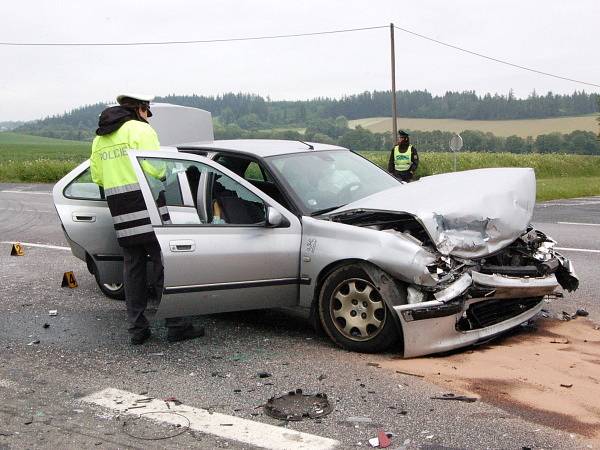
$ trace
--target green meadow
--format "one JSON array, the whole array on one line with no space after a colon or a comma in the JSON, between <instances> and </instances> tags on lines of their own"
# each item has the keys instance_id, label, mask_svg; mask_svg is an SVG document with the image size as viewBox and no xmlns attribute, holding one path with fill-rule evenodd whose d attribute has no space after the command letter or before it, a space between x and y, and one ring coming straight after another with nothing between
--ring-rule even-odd
<instances>
[{"instance_id":1,"label":"green meadow","mask_svg":"<svg viewBox=\"0 0 600 450\"><path fill-rule=\"evenodd\" d=\"M600 195L600 157L594 156L554 154L527 154L466 152L457 154L457 170L465 170L490 167L531 167L535 170L537 179L537 197L540 201L553 199ZM92 145L88 142L71 141L24 135L3 131L0 135L0 182L19 182L54 183L88 157ZM419 169L416 175L420 177L453 171L453 153L433 153L421 152ZM364 151L360 153L383 168L387 166L388 152Z\"/></svg>"}]
</instances>

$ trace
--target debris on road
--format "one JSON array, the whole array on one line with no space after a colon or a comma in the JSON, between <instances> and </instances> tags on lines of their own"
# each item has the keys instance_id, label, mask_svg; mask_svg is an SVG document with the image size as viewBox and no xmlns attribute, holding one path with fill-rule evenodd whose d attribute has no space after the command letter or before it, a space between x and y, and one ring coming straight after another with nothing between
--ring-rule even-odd
<instances>
[{"instance_id":1,"label":"debris on road","mask_svg":"<svg viewBox=\"0 0 600 450\"><path fill-rule=\"evenodd\" d=\"M561 387L568 388L570 388L574 385L572 384L560 384Z\"/></svg>"},{"instance_id":2,"label":"debris on road","mask_svg":"<svg viewBox=\"0 0 600 450\"><path fill-rule=\"evenodd\" d=\"M136 439L151 441L158 441L173 438L191 430L190 429L191 423L189 418L180 413L172 411L150 411L141 413L136 417L123 421L122 426L123 432L129 436ZM141 433L134 433L130 430L132 424L142 423L139 420L152 414L170 414L178 416L184 420L183 424L175 424L168 427L173 430L173 434L161 435L146 435ZM156 430L163 431L162 427L156 427ZM146 431L148 427L144 427L144 431Z\"/></svg>"},{"instance_id":3,"label":"debris on road","mask_svg":"<svg viewBox=\"0 0 600 450\"><path fill-rule=\"evenodd\" d=\"M456 395L452 393L446 393L441 396L435 397L431 397L431 399L442 400L449 400L460 401L469 403L476 402L477 398L473 397L469 397L461 395Z\"/></svg>"},{"instance_id":4,"label":"debris on road","mask_svg":"<svg viewBox=\"0 0 600 450\"><path fill-rule=\"evenodd\" d=\"M288 421L301 421L304 417L308 417L312 419L319 418L329 414L333 411L333 407L327 398L327 394L319 393L314 395L304 394L301 389L296 389L295 391L291 391L284 395L270 398L264 406L265 413L271 417Z\"/></svg>"},{"instance_id":5,"label":"debris on road","mask_svg":"<svg viewBox=\"0 0 600 450\"><path fill-rule=\"evenodd\" d=\"M260 378L267 378L272 376L272 374L268 372L264 371L261 371L257 373L257 376Z\"/></svg>"},{"instance_id":6,"label":"debris on road","mask_svg":"<svg viewBox=\"0 0 600 450\"><path fill-rule=\"evenodd\" d=\"M371 446L375 448L388 448L391 444L391 438L393 437L393 433L385 432L382 430L378 430L378 436L370 439L368 441Z\"/></svg>"},{"instance_id":7,"label":"debris on road","mask_svg":"<svg viewBox=\"0 0 600 450\"><path fill-rule=\"evenodd\" d=\"M571 342L567 339L561 340L558 340L554 339L550 341L550 343L555 344L568 344Z\"/></svg>"},{"instance_id":8,"label":"debris on road","mask_svg":"<svg viewBox=\"0 0 600 450\"><path fill-rule=\"evenodd\" d=\"M48 313L49 316L57 316L58 314L58 310L49 310Z\"/></svg>"},{"instance_id":9,"label":"debris on road","mask_svg":"<svg viewBox=\"0 0 600 450\"><path fill-rule=\"evenodd\" d=\"M396 373L406 375L422 378L424 378L424 375L417 374L403 371L397 370L396 369Z\"/></svg>"},{"instance_id":10,"label":"debris on road","mask_svg":"<svg viewBox=\"0 0 600 450\"><path fill-rule=\"evenodd\" d=\"M145 405L137 405L135 406L131 406L126 408L125 411L127 411L133 409L145 408L147 406Z\"/></svg>"},{"instance_id":11,"label":"debris on road","mask_svg":"<svg viewBox=\"0 0 600 450\"><path fill-rule=\"evenodd\" d=\"M169 401L170 402L174 403L175 406L178 406L182 404L183 403L173 396L169 396L171 397L164 398L163 401L168 405Z\"/></svg>"},{"instance_id":12,"label":"debris on road","mask_svg":"<svg viewBox=\"0 0 600 450\"><path fill-rule=\"evenodd\" d=\"M372 421L372 419L368 417L352 416L353 417L349 417L345 420L348 422L355 423L371 423Z\"/></svg>"},{"instance_id":13,"label":"debris on road","mask_svg":"<svg viewBox=\"0 0 600 450\"><path fill-rule=\"evenodd\" d=\"M327 375L322 374L320 375L319 375L317 379L319 380L317 381L322 381L326 379L327 379Z\"/></svg>"},{"instance_id":14,"label":"debris on road","mask_svg":"<svg viewBox=\"0 0 600 450\"><path fill-rule=\"evenodd\" d=\"M27 344L29 346L40 344L40 340L39 339L37 340L32 341Z\"/></svg>"},{"instance_id":15,"label":"debris on road","mask_svg":"<svg viewBox=\"0 0 600 450\"><path fill-rule=\"evenodd\" d=\"M369 362L365 365L375 367L377 368L380 368L380 364L379 363Z\"/></svg>"},{"instance_id":16,"label":"debris on road","mask_svg":"<svg viewBox=\"0 0 600 450\"><path fill-rule=\"evenodd\" d=\"M50 327L50 324L46 323L44 323L43 326L44 329L46 329Z\"/></svg>"},{"instance_id":17,"label":"debris on road","mask_svg":"<svg viewBox=\"0 0 600 450\"><path fill-rule=\"evenodd\" d=\"M577 309L575 314L576 316L585 317L589 316L589 312L584 309Z\"/></svg>"}]
</instances>

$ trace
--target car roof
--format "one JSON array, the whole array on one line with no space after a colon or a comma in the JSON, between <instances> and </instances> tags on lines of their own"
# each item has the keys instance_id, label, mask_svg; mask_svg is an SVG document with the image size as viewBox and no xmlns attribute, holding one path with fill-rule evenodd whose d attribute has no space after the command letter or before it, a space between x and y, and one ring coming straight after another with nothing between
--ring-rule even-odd
<instances>
[{"instance_id":1,"label":"car roof","mask_svg":"<svg viewBox=\"0 0 600 450\"><path fill-rule=\"evenodd\" d=\"M196 148L200 150L225 150L255 155L259 157L266 157L297 153L334 150L350 150L339 146L312 142L304 143L300 141L286 140L252 139L236 139L232 140L221 140L187 143L176 146L181 149L191 150ZM313 147L312 150L309 145Z\"/></svg>"}]
</instances>

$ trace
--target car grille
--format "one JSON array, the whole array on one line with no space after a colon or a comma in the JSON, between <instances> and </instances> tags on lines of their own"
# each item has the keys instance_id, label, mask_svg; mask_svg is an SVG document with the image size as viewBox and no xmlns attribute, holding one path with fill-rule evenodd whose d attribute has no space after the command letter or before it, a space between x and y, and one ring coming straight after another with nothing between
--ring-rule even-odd
<instances>
[{"instance_id":1,"label":"car grille","mask_svg":"<svg viewBox=\"0 0 600 450\"><path fill-rule=\"evenodd\" d=\"M493 299L480 302L470 305L466 312L467 318L470 325L469 329L478 329L487 327L504 321L519 315L528 310L533 308L540 303L543 299L538 297L533 298L507 299Z\"/></svg>"}]
</instances>

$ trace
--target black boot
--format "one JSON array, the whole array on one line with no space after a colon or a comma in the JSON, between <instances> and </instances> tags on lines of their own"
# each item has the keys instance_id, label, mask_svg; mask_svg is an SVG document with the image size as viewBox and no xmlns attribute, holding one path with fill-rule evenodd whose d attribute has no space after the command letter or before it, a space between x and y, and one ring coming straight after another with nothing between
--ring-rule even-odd
<instances>
[{"instance_id":1,"label":"black boot","mask_svg":"<svg viewBox=\"0 0 600 450\"><path fill-rule=\"evenodd\" d=\"M151 332L149 328L146 328L138 330L132 332L130 339L130 344L133 345L140 345L150 338L151 334Z\"/></svg>"}]
</instances>

